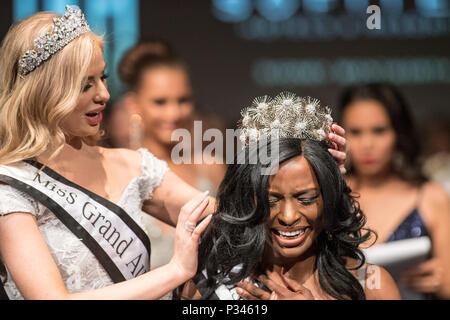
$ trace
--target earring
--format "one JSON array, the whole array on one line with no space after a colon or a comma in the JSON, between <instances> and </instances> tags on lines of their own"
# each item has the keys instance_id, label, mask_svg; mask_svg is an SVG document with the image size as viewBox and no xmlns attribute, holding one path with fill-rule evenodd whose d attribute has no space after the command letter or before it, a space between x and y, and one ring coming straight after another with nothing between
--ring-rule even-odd
<instances>
[{"instance_id":1,"label":"earring","mask_svg":"<svg viewBox=\"0 0 450 320\"><path fill-rule=\"evenodd\" d=\"M396 172L401 172L405 163L405 159L403 154L397 151L396 151L393 156L392 161L393 167Z\"/></svg>"},{"instance_id":2,"label":"earring","mask_svg":"<svg viewBox=\"0 0 450 320\"><path fill-rule=\"evenodd\" d=\"M142 142L143 130L143 122L142 118L138 113L137 115L136 113L131 115L130 120L130 130L129 143L129 147L134 150L135 150L141 147Z\"/></svg>"}]
</instances>

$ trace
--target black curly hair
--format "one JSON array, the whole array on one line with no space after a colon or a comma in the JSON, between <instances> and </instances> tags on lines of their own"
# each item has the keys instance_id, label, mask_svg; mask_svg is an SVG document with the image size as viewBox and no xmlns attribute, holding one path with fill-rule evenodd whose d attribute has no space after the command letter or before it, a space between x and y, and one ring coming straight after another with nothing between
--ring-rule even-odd
<instances>
[{"instance_id":1,"label":"black curly hair","mask_svg":"<svg viewBox=\"0 0 450 320\"><path fill-rule=\"evenodd\" d=\"M259 160L255 165L246 160L244 164L234 164L230 165L219 188L217 199L217 209L210 224L204 234L199 247L199 272L206 270L208 277L198 281L197 286L206 300L212 294L219 284L235 284L249 276L258 274L267 240L266 222L270 214L268 194L269 176L260 173L266 168ZM298 156L304 156L311 166L319 184L323 200L323 211L321 215L322 230L315 240L316 267L318 271L320 285L325 292L335 299L366 299L363 288L347 267L346 258L353 258L360 262L356 269L365 263L364 255L359 248L360 244L369 239L372 231L363 228L366 220L355 198L351 195L351 191L340 172L337 162L328 152L329 146L323 142L287 138L278 140L278 165ZM264 152L270 155L272 142L264 144L256 144L245 149L245 159ZM243 266L239 272L231 271L237 265Z\"/></svg>"}]
</instances>

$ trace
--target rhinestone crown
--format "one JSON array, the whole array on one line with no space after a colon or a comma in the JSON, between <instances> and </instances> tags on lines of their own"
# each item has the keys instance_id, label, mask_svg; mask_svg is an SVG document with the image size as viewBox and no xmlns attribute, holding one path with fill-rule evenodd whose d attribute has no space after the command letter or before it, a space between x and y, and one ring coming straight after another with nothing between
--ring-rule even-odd
<instances>
[{"instance_id":1,"label":"rhinestone crown","mask_svg":"<svg viewBox=\"0 0 450 320\"><path fill-rule=\"evenodd\" d=\"M292 93L288 92L284 92L273 99L268 96L261 97L254 100L251 106L242 110L241 115L242 117L238 124L241 134L240 139L244 147L249 144L258 140L262 137L310 139L317 141L325 141L330 132L333 121L330 108L322 106L319 100L309 97L299 97Z\"/></svg>"},{"instance_id":2,"label":"rhinestone crown","mask_svg":"<svg viewBox=\"0 0 450 320\"><path fill-rule=\"evenodd\" d=\"M52 56L82 34L91 31L83 13L80 9L71 7L67 5L65 14L60 18L53 18L54 23L52 32L48 32L34 40L35 48L26 52L19 61L19 73L24 76L33 71Z\"/></svg>"}]
</instances>

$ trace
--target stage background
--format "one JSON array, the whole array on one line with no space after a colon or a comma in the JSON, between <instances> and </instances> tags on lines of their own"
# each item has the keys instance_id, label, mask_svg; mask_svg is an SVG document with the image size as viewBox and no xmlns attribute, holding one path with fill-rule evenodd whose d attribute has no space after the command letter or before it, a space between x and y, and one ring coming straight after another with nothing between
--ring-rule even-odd
<instances>
[{"instance_id":1,"label":"stage background","mask_svg":"<svg viewBox=\"0 0 450 320\"><path fill-rule=\"evenodd\" d=\"M250 103L252 97L268 94L273 95L287 89L301 95L309 95L318 98L331 107L335 105L342 88L348 84L383 80L395 83L407 97L419 126L424 127L436 119L448 123L450 118L450 5L448 0L213 0L140 0L82 0L78 1L44 0L8 0L1 3L0 38L4 36L12 22L36 10L49 9L63 12L65 3L77 4L86 11L87 18L98 32L104 33L108 44L107 57L112 76L111 87L113 100L119 97L123 91L114 69L124 51L139 39L161 37L171 43L189 65L199 110L218 115L230 129L239 117L239 110ZM381 30L369 30L366 24L368 18L367 7L374 4L381 8Z\"/></svg>"}]
</instances>

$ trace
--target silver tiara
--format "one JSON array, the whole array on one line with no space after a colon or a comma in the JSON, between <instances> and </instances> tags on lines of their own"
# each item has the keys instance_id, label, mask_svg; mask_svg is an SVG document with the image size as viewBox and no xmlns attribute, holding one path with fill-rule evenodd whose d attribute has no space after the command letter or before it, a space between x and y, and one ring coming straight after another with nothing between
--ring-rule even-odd
<instances>
[{"instance_id":1,"label":"silver tiara","mask_svg":"<svg viewBox=\"0 0 450 320\"><path fill-rule=\"evenodd\" d=\"M330 132L333 121L330 108L321 106L319 100L308 97L304 98L298 97L294 94L289 92L284 92L272 99L268 96L261 97L254 100L251 106L244 109L241 113L242 117L238 125L241 130L240 142L245 146L260 139L262 136L280 138L288 138L309 139L317 141L322 141L326 140Z\"/></svg>"},{"instance_id":2,"label":"silver tiara","mask_svg":"<svg viewBox=\"0 0 450 320\"><path fill-rule=\"evenodd\" d=\"M19 61L19 73L24 76L35 70L39 66L64 47L82 34L90 31L90 28L81 10L77 8L73 8L67 5L65 14L60 18L53 18L54 23L52 32L48 32L34 40L35 48L26 52Z\"/></svg>"}]
</instances>

